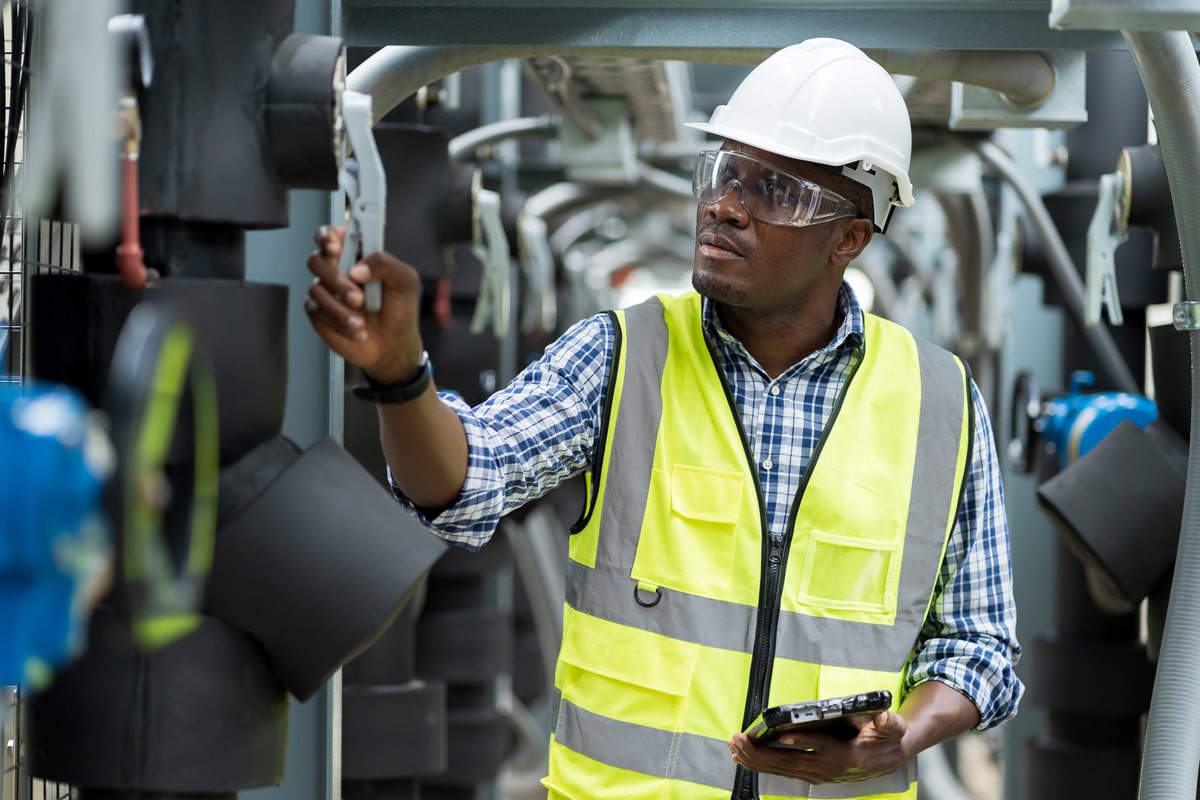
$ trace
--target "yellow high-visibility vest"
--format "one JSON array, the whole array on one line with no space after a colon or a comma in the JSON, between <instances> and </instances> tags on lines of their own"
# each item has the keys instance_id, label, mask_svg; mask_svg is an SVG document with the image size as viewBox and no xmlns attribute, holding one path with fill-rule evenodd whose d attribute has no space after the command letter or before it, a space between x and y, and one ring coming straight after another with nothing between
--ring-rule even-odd
<instances>
[{"instance_id":1,"label":"yellow high-visibility vest","mask_svg":"<svg viewBox=\"0 0 1200 800\"><path fill-rule=\"evenodd\" d=\"M916 798L916 761L889 775L858 783L818 785L738 769L725 743L768 706L888 688L898 704L904 672L932 601L932 593L961 496L971 448L973 406L969 371L958 358L880 318L865 314L865 351L837 401L800 484L787 534L774 539L768 531L756 469L731 396L702 334L700 296L692 292L679 298L664 296L613 314L618 334L604 430L588 483L588 505L571 537L563 638L555 679L555 722L545 783L551 798L727 800L731 797Z\"/></svg>"}]
</instances>

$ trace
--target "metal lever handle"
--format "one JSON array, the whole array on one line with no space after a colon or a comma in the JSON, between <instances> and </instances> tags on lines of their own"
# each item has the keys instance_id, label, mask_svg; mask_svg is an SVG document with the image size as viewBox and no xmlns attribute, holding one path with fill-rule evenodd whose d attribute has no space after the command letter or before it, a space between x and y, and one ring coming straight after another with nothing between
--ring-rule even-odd
<instances>
[{"instance_id":1,"label":"metal lever handle","mask_svg":"<svg viewBox=\"0 0 1200 800\"><path fill-rule=\"evenodd\" d=\"M383 250L383 231L386 201L386 176L371 129L372 119L372 96L365 94L346 90L342 96L342 112L347 141L355 157L347 158L339 174L339 185L345 194L348 213L345 238L339 268L346 274L360 256ZM364 287L365 310L369 312L379 312L382 304L382 288L378 280L368 282Z\"/></svg>"},{"instance_id":2,"label":"metal lever handle","mask_svg":"<svg viewBox=\"0 0 1200 800\"><path fill-rule=\"evenodd\" d=\"M475 230L472 252L483 264L483 274L480 293L470 328L471 332L477 334L483 331L490 315L494 334L501 339L507 331L510 299L510 251L501 216L499 193L481 188L476 193L474 206Z\"/></svg>"},{"instance_id":3,"label":"metal lever handle","mask_svg":"<svg viewBox=\"0 0 1200 800\"><path fill-rule=\"evenodd\" d=\"M1115 252L1118 246L1126 240L1128 234L1122 219L1118 219L1117 211L1123 189L1123 178L1121 172L1100 175L1097 207L1088 228L1087 239L1086 284L1086 323L1090 326L1099 325L1102 305L1107 311L1111 325L1123 325L1123 315L1118 296L1115 268Z\"/></svg>"}]
</instances>

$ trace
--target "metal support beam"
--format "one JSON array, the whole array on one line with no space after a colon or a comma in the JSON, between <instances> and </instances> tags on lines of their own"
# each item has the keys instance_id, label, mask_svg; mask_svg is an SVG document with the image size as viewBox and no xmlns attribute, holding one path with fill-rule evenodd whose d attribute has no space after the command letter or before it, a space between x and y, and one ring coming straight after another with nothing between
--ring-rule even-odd
<instances>
[{"instance_id":1,"label":"metal support beam","mask_svg":"<svg viewBox=\"0 0 1200 800\"><path fill-rule=\"evenodd\" d=\"M841 37L863 48L897 48L1055 50L1126 49L1118 31L1060 31L1049 28L1047 0L877 0L867 7L823 0L816 2L753 2L734 5L696 0L690 3L584 5L580 0L550 4L533 0L520 3L476 2L409 2L405 0L351 0L343 3L344 34L349 44L366 46L415 45L625 47L647 50L645 55L668 58L670 48L693 47L728 49L733 42L740 48L764 48L774 50L808 38L826 36Z\"/></svg>"}]
</instances>

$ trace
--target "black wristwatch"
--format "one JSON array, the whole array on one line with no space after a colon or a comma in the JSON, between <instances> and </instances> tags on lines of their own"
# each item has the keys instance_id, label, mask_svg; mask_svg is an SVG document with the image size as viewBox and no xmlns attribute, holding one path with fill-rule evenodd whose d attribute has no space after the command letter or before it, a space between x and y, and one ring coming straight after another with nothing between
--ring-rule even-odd
<instances>
[{"instance_id":1,"label":"black wristwatch","mask_svg":"<svg viewBox=\"0 0 1200 800\"><path fill-rule=\"evenodd\" d=\"M367 384L357 386L352 389L354 396L360 399L379 404L395 405L405 403L418 397L425 392L432 380L432 370L428 352L424 350L414 371L400 382L386 385L374 381L365 371L361 373Z\"/></svg>"}]
</instances>

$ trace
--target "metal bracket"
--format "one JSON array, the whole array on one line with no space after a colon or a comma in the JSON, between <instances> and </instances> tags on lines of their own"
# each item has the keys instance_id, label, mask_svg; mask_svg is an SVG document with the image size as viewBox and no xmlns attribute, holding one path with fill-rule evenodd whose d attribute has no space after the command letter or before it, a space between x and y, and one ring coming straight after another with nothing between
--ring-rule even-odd
<instances>
[{"instance_id":1,"label":"metal bracket","mask_svg":"<svg viewBox=\"0 0 1200 800\"><path fill-rule=\"evenodd\" d=\"M1115 251L1129 236L1124 220L1126 215L1119 212L1124 186L1123 174L1117 172L1100 176L1097 206L1088 228L1087 241L1085 322L1089 327L1100 324L1101 305L1107 310L1110 323L1116 326L1123 325L1123 316L1118 295L1115 261Z\"/></svg>"},{"instance_id":2,"label":"metal bracket","mask_svg":"<svg viewBox=\"0 0 1200 800\"><path fill-rule=\"evenodd\" d=\"M360 257L383 250L383 235L386 200L386 177L372 131L372 99L370 95L346 90L342 95L341 104L346 140L355 157L346 159L339 173L338 184L344 194L348 206L345 236L339 261L339 270L346 274ZM364 285L365 308L369 312L379 312L382 301L382 287L377 279Z\"/></svg>"},{"instance_id":3,"label":"metal bracket","mask_svg":"<svg viewBox=\"0 0 1200 800\"><path fill-rule=\"evenodd\" d=\"M548 228L545 220L540 217L522 214L517 221L519 255L527 283L528 294L522 319L522 329L526 334L534 331L549 332L554 329L557 319L557 310L555 292L555 263L549 240Z\"/></svg>"},{"instance_id":4,"label":"metal bracket","mask_svg":"<svg viewBox=\"0 0 1200 800\"><path fill-rule=\"evenodd\" d=\"M594 133L584 130L569 115L564 117L559 134L560 158L568 180L607 185L635 185L639 179L639 169L637 159L637 147L625 100L606 98L587 100L586 104L597 123Z\"/></svg>"},{"instance_id":5,"label":"metal bracket","mask_svg":"<svg viewBox=\"0 0 1200 800\"><path fill-rule=\"evenodd\" d=\"M1008 100L996 91L977 86L954 82L952 86L949 128L956 131L995 130L1002 128L1071 128L1087 122L1085 90L1086 86L1086 53L1060 50L1052 50L1042 53L1054 69L1055 85L1050 95L1043 102L1030 106L1019 105Z\"/></svg>"},{"instance_id":6,"label":"metal bracket","mask_svg":"<svg viewBox=\"0 0 1200 800\"><path fill-rule=\"evenodd\" d=\"M1193 331L1200 330L1200 301L1185 301L1174 304L1172 311L1172 319L1174 327L1181 331Z\"/></svg>"},{"instance_id":7,"label":"metal bracket","mask_svg":"<svg viewBox=\"0 0 1200 800\"><path fill-rule=\"evenodd\" d=\"M1194 31L1200 29L1200 8L1194 0L1140 0L1133 2L1126 0L1053 0L1048 21L1051 28L1060 30L1073 29L1135 31Z\"/></svg>"}]
</instances>

